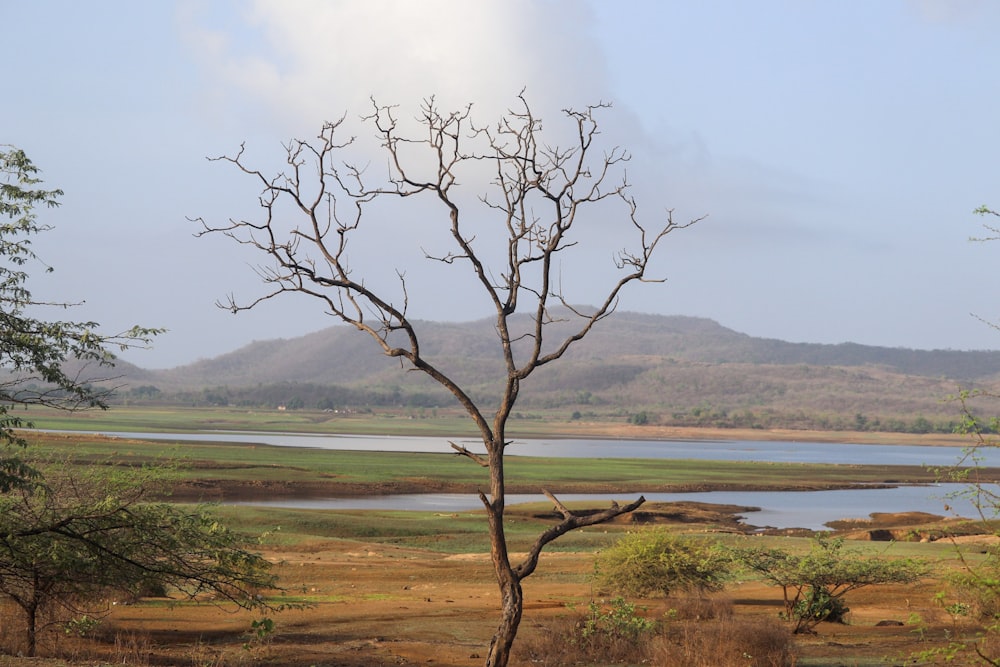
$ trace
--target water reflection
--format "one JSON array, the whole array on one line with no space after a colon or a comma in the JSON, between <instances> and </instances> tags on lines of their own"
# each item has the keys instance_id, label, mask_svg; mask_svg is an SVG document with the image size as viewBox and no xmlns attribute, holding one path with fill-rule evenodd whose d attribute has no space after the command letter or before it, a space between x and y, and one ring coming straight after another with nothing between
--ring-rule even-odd
<instances>
[{"instance_id":1,"label":"water reflection","mask_svg":"<svg viewBox=\"0 0 1000 667\"><path fill-rule=\"evenodd\" d=\"M947 516L976 517L975 508L969 500L955 495L966 487L958 484L944 484L936 486L907 486L888 489L874 489L823 491L723 491L688 493L655 493L643 494L649 502L691 501L759 507L761 511L744 513L745 523L759 527L824 529L827 522L848 518L868 518L871 512L895 512L918 511ZM240 504L259 506L311 509L351 510L366 509L391 510L415 510L441 512L461 512L481 509L481 502L475 494L409 494L399 495L321 499L266 501L254 501ZM565 502L578 501L592 501L597 506L615 500L621 503L633 500L640 494L560 494L559 498ZM542 494L507 494L508 505L529 502L546 502Z\"/></svg>"}]
</instances>

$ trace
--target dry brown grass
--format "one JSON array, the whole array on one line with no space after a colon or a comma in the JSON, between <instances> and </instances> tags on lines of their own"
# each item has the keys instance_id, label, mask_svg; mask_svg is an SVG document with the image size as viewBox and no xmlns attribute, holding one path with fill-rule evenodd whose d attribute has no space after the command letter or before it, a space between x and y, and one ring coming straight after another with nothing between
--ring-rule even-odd
<instances>
[{"instance_id":1,"label":"dry brown grass","mask_svg":"<svg viewBox=\"0 0 1000 667\"><path fill-rule=\"evenodd\" d=\"M650 663L662 665L683 665L690 667L786 667L795 663L790 630L776 619L749 618L730 615L718 618L705 620L685 621L669 625L666 632L655 640L650 648Z\"/></svg>"},{"instance_id":2,"label":"dry brown grass","mask_svg":"<svg viewBox=\"0 0 1000 667\"><path fill-rule=\"evenodd\" d=\"M481 665L498 617L499 600L488 553L449 555L390 544L318 538L295 547L273 547L269 553L288 592L314 602L308 609L291 609L274 616L276 629L270 645L246 649L252 617L204 604L167 604L162 599L115 607L96 632L84 638L69 637L54 628L40 646L41 659L17 659L15 644L8 648L15 656L0 656L0 667L58 667L105 664L309 667L314 666L360 667L423 664L453 667ZM649 600L640 614L661 624L640 643L606 637L603 658L570 641L592 598L593 553L544 553L538 572L525 583L525 615L511 667L573 664L612 664L614 660L631 660L636 664L729 667L733 665L863 665L906 664L913 653L947 646L957 636L955 623L934 599L945 582L930 578L912 586L883 586L860 590L851 596L849 625L822 624L815 635L790 637L779 616L782 607L780 590L755 581L735 581L724 595ZM906 545L915 555L925 548L939 554L932 544ZM0 623L5 633L11 626L0 608ZM922 618L919 627L908 619ZM887 619L896 625L877 626ZM974 636L975 627L962 636Z\"/></svg>"},{"instance_id":3,"label":"dry brown grass","mask_svg":"<svg viewBox=\"0 0 1000 667\"><path fill-rule=\"evenodd\" d=\"M688 667L787 667L794 664L792 636L788 628L775 617L770 618L737 616L732 600L720 597L704 598L689 597L670 601L668 613L657 619L653 629L634 638L612 633L603 633L582 638L587 616L580 613L566 614L526 630L516 648L517 664L556 667L585 664L591 665L634 664L681 665Z\"/></svg>"}]
</instances>

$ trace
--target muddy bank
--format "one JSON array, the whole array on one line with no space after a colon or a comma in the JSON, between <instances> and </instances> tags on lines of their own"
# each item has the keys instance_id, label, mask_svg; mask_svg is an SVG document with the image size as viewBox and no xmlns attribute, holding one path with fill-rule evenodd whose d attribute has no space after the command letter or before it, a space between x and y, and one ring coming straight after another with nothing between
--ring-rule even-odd
<instances>
[{"instance_id":1,"label":"muddy bank","mask_svg":"<svg viewBox=\"0 0 1000 667\"><path fill-rule=\"evenodd\" d=\"M257 500L304 499L434 493L476 494L482 489L478 486L423 479L411 481L389 481L381 483L360 483L328 481L223 480L202 479L182 482L173 486L167 499L177 502L243 502ZM641 490L615 484L579 482L546 484L546 489L556 494L593 494L682 493L724 491L815 491L892 488L906 481L894 480L883 484L861 483L789 483L776 486L770 485L729 483L645 484ZM538 485L514 484L506 486L509 494L531 494L540 492Z\"/></svg>"}]
</instances>

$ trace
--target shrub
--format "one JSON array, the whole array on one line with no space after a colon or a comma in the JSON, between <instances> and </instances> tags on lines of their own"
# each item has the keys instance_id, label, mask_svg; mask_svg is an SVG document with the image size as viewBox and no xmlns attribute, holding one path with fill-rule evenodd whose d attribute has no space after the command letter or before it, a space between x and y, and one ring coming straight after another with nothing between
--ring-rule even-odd
<instances>
[{"instance_id":1,"label":"shrub","mask_svg":"<svg viewBox=\"0 0 1000 667\"><path fill-rule=\"evenodd\" d=\"M618 637L633 641L652 631L655 627L655 623L637 613L637 607L620 596L604 604L592 601L589 605L589 614L581 625L580 636L584 639L589 639L601 635Z\"/></svg>"},{"instance_id":2,"label":"shrub","mask_svg":"<svg viewBox=\"0 0 1000 667\"><path fill-rule=\"evenodd\" d=\"M803 626L813 626L812 621L846 624L849 608L841 597L836 596L826 589L817 587L810 588L793 607L792 618L801 619Z\"/></svg>"},{"instance_id":3,"label":"shrub","mask_svg":"<svg viewBox=\"0 0 1000 667\"><path fill-rule=\"evenodd\" d=\"M795 664L792 650L791 633L779 623L763 619L750 619L729 615L716 620L670 624L664 634L657 638L649 650L649 663L660 665L683 665L687 667L784 667Z\"/></svg>"},{"instance_id":4,"label":"shrub","mask_svg":"<svg viewBox=\"0 0 1000 667\"><path fill-rule=\"evenodd\" d=\"M636 606L623 598L618 597L609 601L600 603L592 601L589 605L587 616L575 626L571 642L590 659L605 662L628 662L643 656L643 647L656 629L656 623L639 614Z\"/></svg>"},{"instance_id":5,"label":"shrub","mask_svg":"<svg viewBox=\"0 0 1000 667\"><path fill-rule=\"evenodd\" d=\"M843 599L846 594L863 587L886 584L904 584L914 582L928 570L924 563L909 559L889 559L877 556L871 556L843 549L843 540L820 536L815 539L809 551L804 554L793 554L783 550L754 547L733 549L734 558L746 569L758 575L765 581L782 588L786 619L794 624L794 632L808 632L821 621L843 622L849 610Z\"/></svg>"},{"instance_id":6,"label":"shrub","mask_svg":"<svg viewBox=\"0 0 1000 667\"><path fill-rule=\"evenodd\" d=\"M692 591L700 593L721 590L729 573L730 561L721 549L701 539L680 537L659 527L627 534L613 545L599 554L595 563L595 577L599 584L617 594L629 596L648 597L658 594L666 596L673 591Z\"/></svg>"},{"instance_id":7,"label":"shrub","mask_svg":"<svg viewBox=\"0 0 1000 667\"><path fill-rule=\"evenodd\" d=\"M536 626L529 631L516 649L519 662L544 667L557 667L582 664L599 665L626 664L682 665L686 667L787 667L794 664L790 631L773 620L740 618L734 614L731 600L685 598L660 621L644 618L637 613L636 607L619 598L602 605L591 604L585 617L563 617Z\"/></svg>"}]
</instances>

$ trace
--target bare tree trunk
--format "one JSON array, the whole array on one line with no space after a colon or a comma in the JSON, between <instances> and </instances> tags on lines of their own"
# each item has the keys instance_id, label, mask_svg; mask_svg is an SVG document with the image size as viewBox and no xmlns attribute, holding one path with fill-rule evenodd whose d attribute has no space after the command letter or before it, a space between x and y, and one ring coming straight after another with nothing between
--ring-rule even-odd
<instances>
[{"instance_id":1,"label":"bare tree trunk","mask_svg":"<svg viewBox=\"0 0 1000 667\"><path fill-rule=\"evenodd\" d=\"M503 426L488 444L491 494L489 501L484 497L482 501L486 504L491 545L491 553L501 598L500 622L492 639L486 661L486 667L506 667L523 613L523 595L520 575L511 564L504 527L505 503L505 472L503 452ZM508 393L515 390L508 384ZM505 406L509 400L509 396L504 401Z\"/></svg>"},{"instance_id":2,"label":"bare tree trunk","mask_svg":"<svg viewBox=\"0 0 1000 667\"><path fill-rule=\"evenodd\" d=\"M491 641L489 652L485 663L486 667L506 667L522 616L523 606L523 594L520 579L510 568L500 583L501 597L501 621Z\"/></svg>"},{"instance_id":3,"label":"bare tree trunk","mask_svg":"<svg viewBox=\"0 0 1000 667\"><path fill-rule=\"evenodd\" d=\"M32 658L36 656L37 646L37 624L38 604L32 603L24 608L25 614L27 647L25 653L26 657Z\"/></svg>"}]
</instances>

